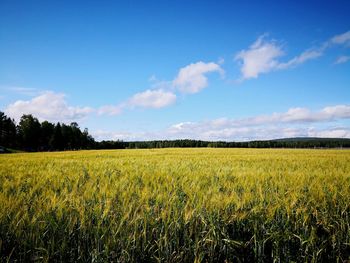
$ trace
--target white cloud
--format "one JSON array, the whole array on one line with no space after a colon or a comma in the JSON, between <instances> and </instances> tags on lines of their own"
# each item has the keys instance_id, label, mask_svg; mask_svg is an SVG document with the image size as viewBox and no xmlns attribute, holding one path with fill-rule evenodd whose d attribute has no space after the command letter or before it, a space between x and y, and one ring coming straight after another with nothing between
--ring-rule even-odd
<instances>
[{"instance_id":1,"label":"white cloud","mask_svg":"<svg viewBox=\"0 0 350 263\"><path fill-rule=\"evenodd\" d=\"M336 45L345 45L346 47L350 47L350 31L333 37L329 40L316 47L308 49L300 54L285 62L278 61L285 53L282 48L282 46L276 43L276 41L266 39L266 35L260 36L248 49L242 50L235 56L235 60L240 63L241 79L242 80L253 78L257 78L260 74L278 70L284 70L304 63L307 61L315 59L322 56L327 49ZM346 63L350 58L346 56L340 56L334 64Z\"/></svg>"},{"instance_id":2,"label":"white cloud","mask_svg":"<svg viewBox=\"0 0 350 263\"><path fill-rule=\"evenodd\" d=\"M275 125L286 124L305 124L334 121L342 119L350 119L350 105L337 105L323 108L319 111L312 111L306 108L299 108L301 107L292 108L285 112L281 113L273 113L269 115L260 115L246 118L236 119L221 118L198 123L190 122L185 122L173 125L169 131L178 132L189 131L199 129L204 131L208 129L217 130L222 130L236 128L257 126Z\"/></svg>"},{"instance_id":3,"label":"white cloud","mask_svg":"<svg viewBox=\"0 0 350 263\"><path fill-rule=\"evenodd\" d=\"M31 96L36 96L40 94L41 93L38 89L34 88L23 87L17 86L0 86L0 88L4 89L9 91L20 95Z\"/></svg>"},{"instance_id":4,"label":"white cloud","mask_svg":"<svg viewBox=\"0 0 350 263\"><path fill-rule=\"evenodd\" d=\"M69 106L65 99L65 94L52 92L48 91L40 95L29 100L19 100L11 104L5 109L5 113L18 121L23 114L32 114L41 120L55 121L61 121L66 122L79 120L85 117L90 113L93 112L93 109L88 107L79 107Z\"/></svg>"},{"instance_id":5,"label":"white cloud","mask_svg":"<svg viewBox=\"0 0 350 263\"><path fill-rule=\"evenodd\" d=\"M304 123L323 122L332 121L340 119L350 119L350 105L338 105L334 106L329 106L324 108L319 111L312 111L306 108L302 108L298 107L294 108L290 108L287 112L283 113L274 113L270 115L262 115L250 118L231 120L230 124L234 126L244 125L248 126L255 125L274 124L283 123Z\"/></svg>"},{"instance_id":6,"label":"white cloud","mask_svg":"<svg viewBox=\"0 0 350 263\"><path fill-rule=\"evenodd\" d=\"M334 63L335 64L340 64L345 63L350 60L350 56L346 56L342 55L344 56L339 56Z\"/></svg>"},{"instance_id":7,"label":"white cloud","mask_svg":"<svg viewBox=\"0 0 350 263\"><path fill-rule=\"evenodd\" d=\"M283 113L275 113L268 115L262 115L248 118L238 119L231 119L223 118L201 122L185 122L173 125L168 129L168 133L172 136L179 136L182 138L197 138L208 140L240 140L267 139L284 137L307 136L316 136L311 134L308 127L311 123L325 123L335 121L342 119L350 119L350 105L338 105L326 107L318 111L312 111L306 108L292 108ZM336 134L340 137L347 137L349 133L344 133L338 130L337 133L333 132L326 136L326 131L322 133L326 138Z\"/></svg>"},{"instance_id":8,"label":"white cloud","mask_svg":"<svg viewBox=\"0 0 350 263\"><path fill-rule=\"evenodd\" d=\"M131 107L153 108L162 108L170 105L176 102L176 96L174 93L160 89L156 90L150 90L150 89L143 92L137 93L134 95L127 101L127 105Z\"/></svg>"},{"instance_id":9,"label":"white cloud","mask_svg":"<svg viewBox=\"0 0 350 263\"><path fill-rule=\"evenodd\" d=\"M319 57L323 55L323 49L321 48L319 49L311 49L306 51L299 55L284 63L279 63L276 69L285 69L296 66L305 62Z\"/></svg>"},{"instance_id":10,"label":"white cloud","mask_svg":"<svg viewBox=\"0 0 350 263\"><path fill-rule=\"evenodd\" d=\"M257 78L259 74L269 72L277 68L279 62L276 60L284 54L281 47L273 41L268 41L264 39L265 35L258 38L249 48L248 50L242 50L235 56L235 60L241 62L241 69L242 79Z\"/></svg>"},{"instance_id":11,"label":"white cloud","mask_svg":"<svg viewBox=\"0 0 350 263\"><path fill-rule=\"evenodd\" d=\"M196 93L208 86L208 80L205 74L212 72L219 72L220 74L224 73L223 69L217 64L213 62L205 63L199 60L199 62L188 65L180 69L178 75L173 81L173 86L181 92L184 93L189 93L191 94Z\"/></svg>"},{"instance_id":12,"label":"white cloud","mask_svg":"<svg viewBox=\"0 0 350 263\"><path fill-rule=\"evenodd\" d=\"M135 94L127 100L117 105L106 105L101 107L96 111L100 115L117 115L121 114L124 109L143 108L159 109L160 108L166 107L175 103L177 98L175 94L169 91L166 91L162 89L149 89Z\"/></svg>"},{"instance_id":13,"label":"white cloud","mask_svg":"<svg viewBox=\"0 0 350 263\"><path fill-rule=\"evenodd\" d=\"M166 90L170 90L172 86L172 81L161 80L159 79L154 75L152 75L148 80L151 84L150 89L155 90L159 89Z\"/></svg>"},{"instance_id":14,"label":"white cloud","mask_svg":"<svg viewBox=\"0 0 350 263\"><path fill-rule=\"evenodd\" d=\"M167 130L152 132L111 132L99 130L91 133L97 141L106 140L118 140L129 141L152 140L190 139L214 141L239 141L262 140L297 137L314 137L337 138L350 138L350 128L346 127L336 128L332 127L322 128L317 128L285 126L283 127L277 125L250 127L235 127L218 130L212 129L208 126L207 129L200 130L196 125L191 125L192 130L188 129L180 131L174 131L172 127Z\"/></svg>"},{"instance_id":15,"label":"white cloud","mask_svg":"<svg viewBox=\"0 0 350 263\"><path fill-rule=\"evenodd\" d=\"M241 75L242 80L253 78L257 78L260 74L265 73L271 72L271 71L287 69L301 64L305 62L322 56L324 51L324 47L318 48L313 48L305 51L299 55L285 62L280 62L279 58L283 56L284 52L281 46L274 41L265 39L265 35L258 38L249 48L250 49L240 51L235 57L235 60L241 63Z\"/></svg>"},{"instance_id":16,"label":"white cloud","mask_svg":"<svg viewBox=\"0 0 350 263\"><path fill-rule=\"evenodd\" d=\"M101 115L105 115L103 114L114 116L112 115L117 115L121 114L122 110L122 106L120 105L104 105L106 106L101 106L97 111L98 114Z\"/></svg>"},{"instance_id":17,"label":"white cloud","mask_svg":"<svg viewBox=\"0 0 350 263\"><path fill-rule=\"evenodd\" d=\"M154 74L149 79L152 88L135 94L119 105L109 105L98 108L98 114L103 114L116 115L121 113L126 108L132 109L133 108L150 108L157 109L169 106L175 103L177 98L175 91L179 91L185 93L197 93L208 85L208 80L205 74L212 72L218 72L221 74L225 73L218 64L212 62L206 63L200 61L181 68L176 78L172 81L159 80Z\"/></svg>"},{"instance_id":18,"label":"white cloud","mask_svg":"<svg viewBox=\"0 0 350 263\"><path fill-rule=\"evenodd\" d=\"M308 132L308 136L313 137L335 138L350 138L350 128L342 127L339 128L335 127L337 128L321 129L323 130L310 129Z\"/></svg>"},{"instance_id":19,"label":"white cloud","mask_svg":"<svg viewBox=\"0 0 350 263\"><path fill-rule=\"evenodd\" d=\"M106 140L123 140L128 141L135 140L137 137L135 133L125 132L126 131L118 132L113 132L102 130L95 130L97 131L92 131L91 133L95 140L99 141Z\"/></svg>"},{"instance_id":20,"label":"white cloud","mask_svg":"<svg viewBox=\"0 0 350 263\"><path fill-rule=\"evenodd\" d=\"M333 44L339 44L337 45L343 44L347 46L350 46L350 31L348 31L342 34L338 35L337 35L332 38L331 38L330 42Z\"/></svg>"},{"instance_id":21,"label":"white cloud","mask_svg":"<svg viewBox=\"0 0 350 263\"><path fill-rule=\"evenodd\" d=\"M337 106L333 106L325 107L320 113L323 117L325 119L334 119L341 118L345 119L346 118L350 118L350 106L348 105L335 105Z\"/></svg>"},{"instance_id":22,"label":"white cloud","mask_svg":"<svg viewBox=\"0 0 350 263\"><path fill-rule=\"evenodd\" d=\"M343 119L350 119L350 105L338 105L326 107L317 111L312 111L306 108L292 108L285 112L279 113L273 113L269 115L262 115L239 119L222 118L199 122L184 122L175 124L164 130L152 132L113 132L99 131L95 133L99 139L140 140L179 139L223 140L228 141L236 141L259 140L290 137L335 137L350 138L350 127L334 127L334 123ZM318 127L310 127L311 123Z\"/></svg>"}]
</instances>

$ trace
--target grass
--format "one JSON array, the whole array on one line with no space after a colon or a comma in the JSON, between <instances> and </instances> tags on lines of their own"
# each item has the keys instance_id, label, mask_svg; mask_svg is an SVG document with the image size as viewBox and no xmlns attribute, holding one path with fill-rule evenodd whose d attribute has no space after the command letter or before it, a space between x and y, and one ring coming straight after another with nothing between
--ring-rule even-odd
<instances>
[{"instance_id":1,"label":"grass","mask_svg":"<svg viewBox=\"0 0 350 263\"><path fill-rule=\"evenodd\" d=\"M263 262L344 262L350 259L350 151L344 150L226 149L157 149L151 150L84 151L74 152L0 154L0 261L81 262Z\"/></svg>"}]
</instances>

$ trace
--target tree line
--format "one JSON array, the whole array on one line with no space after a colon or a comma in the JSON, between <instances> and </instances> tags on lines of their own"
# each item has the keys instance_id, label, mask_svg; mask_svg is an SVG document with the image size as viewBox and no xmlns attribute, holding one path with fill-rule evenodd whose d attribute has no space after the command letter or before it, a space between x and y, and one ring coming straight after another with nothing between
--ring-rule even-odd
<instances>
[{"instance_id":1,"label":"tree line","mask_svg":"<svg viewBox=\"0 0 350 263\"><path fill-rule=\"evenodd\" d=\"M323 138L296 138L275 140L239 142L211 141L206 141L186 139L180 140L164 140L142 141L133 141L127 142L119 140L115 141L105 141L98 142L88 133L88 129L81 130L78 124L75 121L68 125L63 123L53 123L46 121L41 122L35 117L30 114L24 114L17 125L13 119L8 117L2 112L0 112L0 146L7 148L29 151L57 151L68 150L91 149L135 149L168 148L204 147L227 148L350 148L350 139L341 139L337 138L333 139Z\"/></svg>"},{"instance_id":2,"label":"tree line","mask_svg":"<svg viewBox=\"0 0 350 263\"><path fill-rule=\"evenodd\" d=\"M103 141L98 143L98 148L103 149L140 149L163 148L196 148L201 147L224 148L350 148L350 139L333 138L290 138L292 139L278 140L270 140L250 141L244 142L206 141L185 139L183 140L166 140L144 141L125 142L121 141Z\"/></svg>"},{"instance_id":3,"label":"tree line","mask_svg":"<svg viewBox=\"0 0 350 263\"><path fill-rule=\"evenodd\" d=\"M53 123L46 121L40 122L37 118L30 114L23 115L17 126L14 120L8 117L2 112L0 112L0 146L15 149L27 151L57 151L66 150L89 149L95 148L95 141L91 135L90 136L87 129L81 130L76 122L72 122L71 124L67 125L63 123Z\"/></svg>"}]
</instances>

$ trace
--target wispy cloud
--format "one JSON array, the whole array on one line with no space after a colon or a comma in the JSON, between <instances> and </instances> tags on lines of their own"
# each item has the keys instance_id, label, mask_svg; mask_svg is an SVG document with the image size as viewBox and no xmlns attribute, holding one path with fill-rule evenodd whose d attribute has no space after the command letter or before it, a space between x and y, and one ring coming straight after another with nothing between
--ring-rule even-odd
<instances>
[{"instance_id":1,"label":"wispy cloud","mask_svg":"<svg viewBox=\"0 0 350 263\"><path fill-rule=\"evenodd\" d=\"M350 31L348 31L342 34L338 35L337 35L331 38L331 40L329 41L331 44L344 45L350 47Z\"/></svg>"},{"instance_id":2,"label":"wispy cloud","mask_svg":"<svg viewBox=\"0 0 350 263\"><path fill-rule=\"evenodd\" d=\"M276 41L267 39L267 35L265 34L261 36L247 49L242 50L236 54L235 59L240 65L241 76L241 80L256 78L261 74L279 70L283 70L297 66L314 59L321 57L327 49L337 45L342 45L346 47L350 47L350 31L334 36L319 46L310 48L298 55L284 62L279 59L286 54L282 46ZM340 62L335 64L347 62L348 58L344 56L338 59Z\"/></svg>"},{"instance_id":3,"label":"wispy cloud","mask_svg":"<svg viewBox=\"0 0 350 263\"><path fill-rule=\"evenodd\" d=\"M40 90L35 88L22 87L18 86L1 86L1 88L10 92L20 95L31 96L35 96L40 94L44 92Z\"/></svg>"},{"instance_id":4,"label":"wispy cloud","mask_svg":"<svg viewBox=\"0 0 350 263\"><path fill-rule=\"evenodd\" d=\"M123 109L122 105L104 105L97 109L97 113L100 115L108 115L112 116L121 114L123 110Z\"/></svg>"},{"instance_id":5,"label":"wispy cloud","mask_svg":"<svg viewBox=\"0 0 350 263\"><path fill-rule=\"evenodd\" d=\"M96 131L91 131L92 136L98 141L107 140L122 140L127 141L138 140L141 138L147 138L146 133L142 132L140 133L136 133L124 131L120 131L116 132L101 130L94 130Z\"/></svg>"},{"instance_id":6,"label":"wispy cloud","mask_svg":"<svg viewBox=\"0 0 350 263\"><path fill-rule=\"evenodd\" d=\"M344 56L339 56L334 63L335 64L342 64L348 62L350 60L350 56L348 56L342 55Z\"/></svg>"},{"instance_id":7,"label":"wispy cloud","mask_svg":"<svg viewBox=\"0 0 350 263\"><path fill-rule=\"evenodd\" d=\"M350 105L338 105L326 107L318 111L312 111L306 108L290 108L287 112L281 113L275 113L268 115L261 115L253 117L238 119L232 119L222 118L204 122L199 123L195 123L189 122L177 124L172 127L175 130L183 130L185 129L192 130L196 128L200 128L204 130L207 128L211 127L212 129L219 130L230 128L244 127L253 126L263 126L265 125L287 123L307 124L321 122L326 122L333 121L341 119L350 119Z\"/></svg>"},{"instance_id":8,"label":"wispy cloud","mask_svg":"<svg viewBox=\"0 0 350 263\"><path fill-rule=\"evenodd\" d=\"M297 66L298 65L302 64L309 60L315 59L323 55L323 48L315 48L313 49L307 50L298 56L295 57L288 61L283 63L279 63L276 68L277 69L282 70L280 69L285 69Z\"/></svg>"},{"instance_id":9,"label":"wispy cloud","mask_svg":"<svg viewBox=\"0 0 350 263\"><path fill-rule=\"evenodd\" d=\"M32 114L37 117L41 120L58 121L62 121L67 122L80 120L85 117L90 113L94 111L91 107L82 107L70 106L65 99L66 95L62 93L58 93L47 91L40 95L29 100L19 100L7 106L5 113L18 121L23 114Z\"/></svg>"}]
</instances>

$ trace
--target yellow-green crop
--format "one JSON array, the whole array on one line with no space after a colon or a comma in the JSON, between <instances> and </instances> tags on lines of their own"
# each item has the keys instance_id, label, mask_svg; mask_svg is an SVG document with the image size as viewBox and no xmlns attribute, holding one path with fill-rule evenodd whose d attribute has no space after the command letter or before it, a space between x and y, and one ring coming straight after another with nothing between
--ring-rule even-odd
<instances>
[{"instance_id":1,"label":"yellow-green crop","mask_svg":"<svg viewBox=\"0 0 350 263\"><path fill-rule=\"evenodd\" d=\"M89 151L46 153L5 154L0 156L0 261L5 261L120 262L286 262L342 262L350 259L350 150L204 149L203 149L176 149Z\"/></svg>"}]
</instances>

